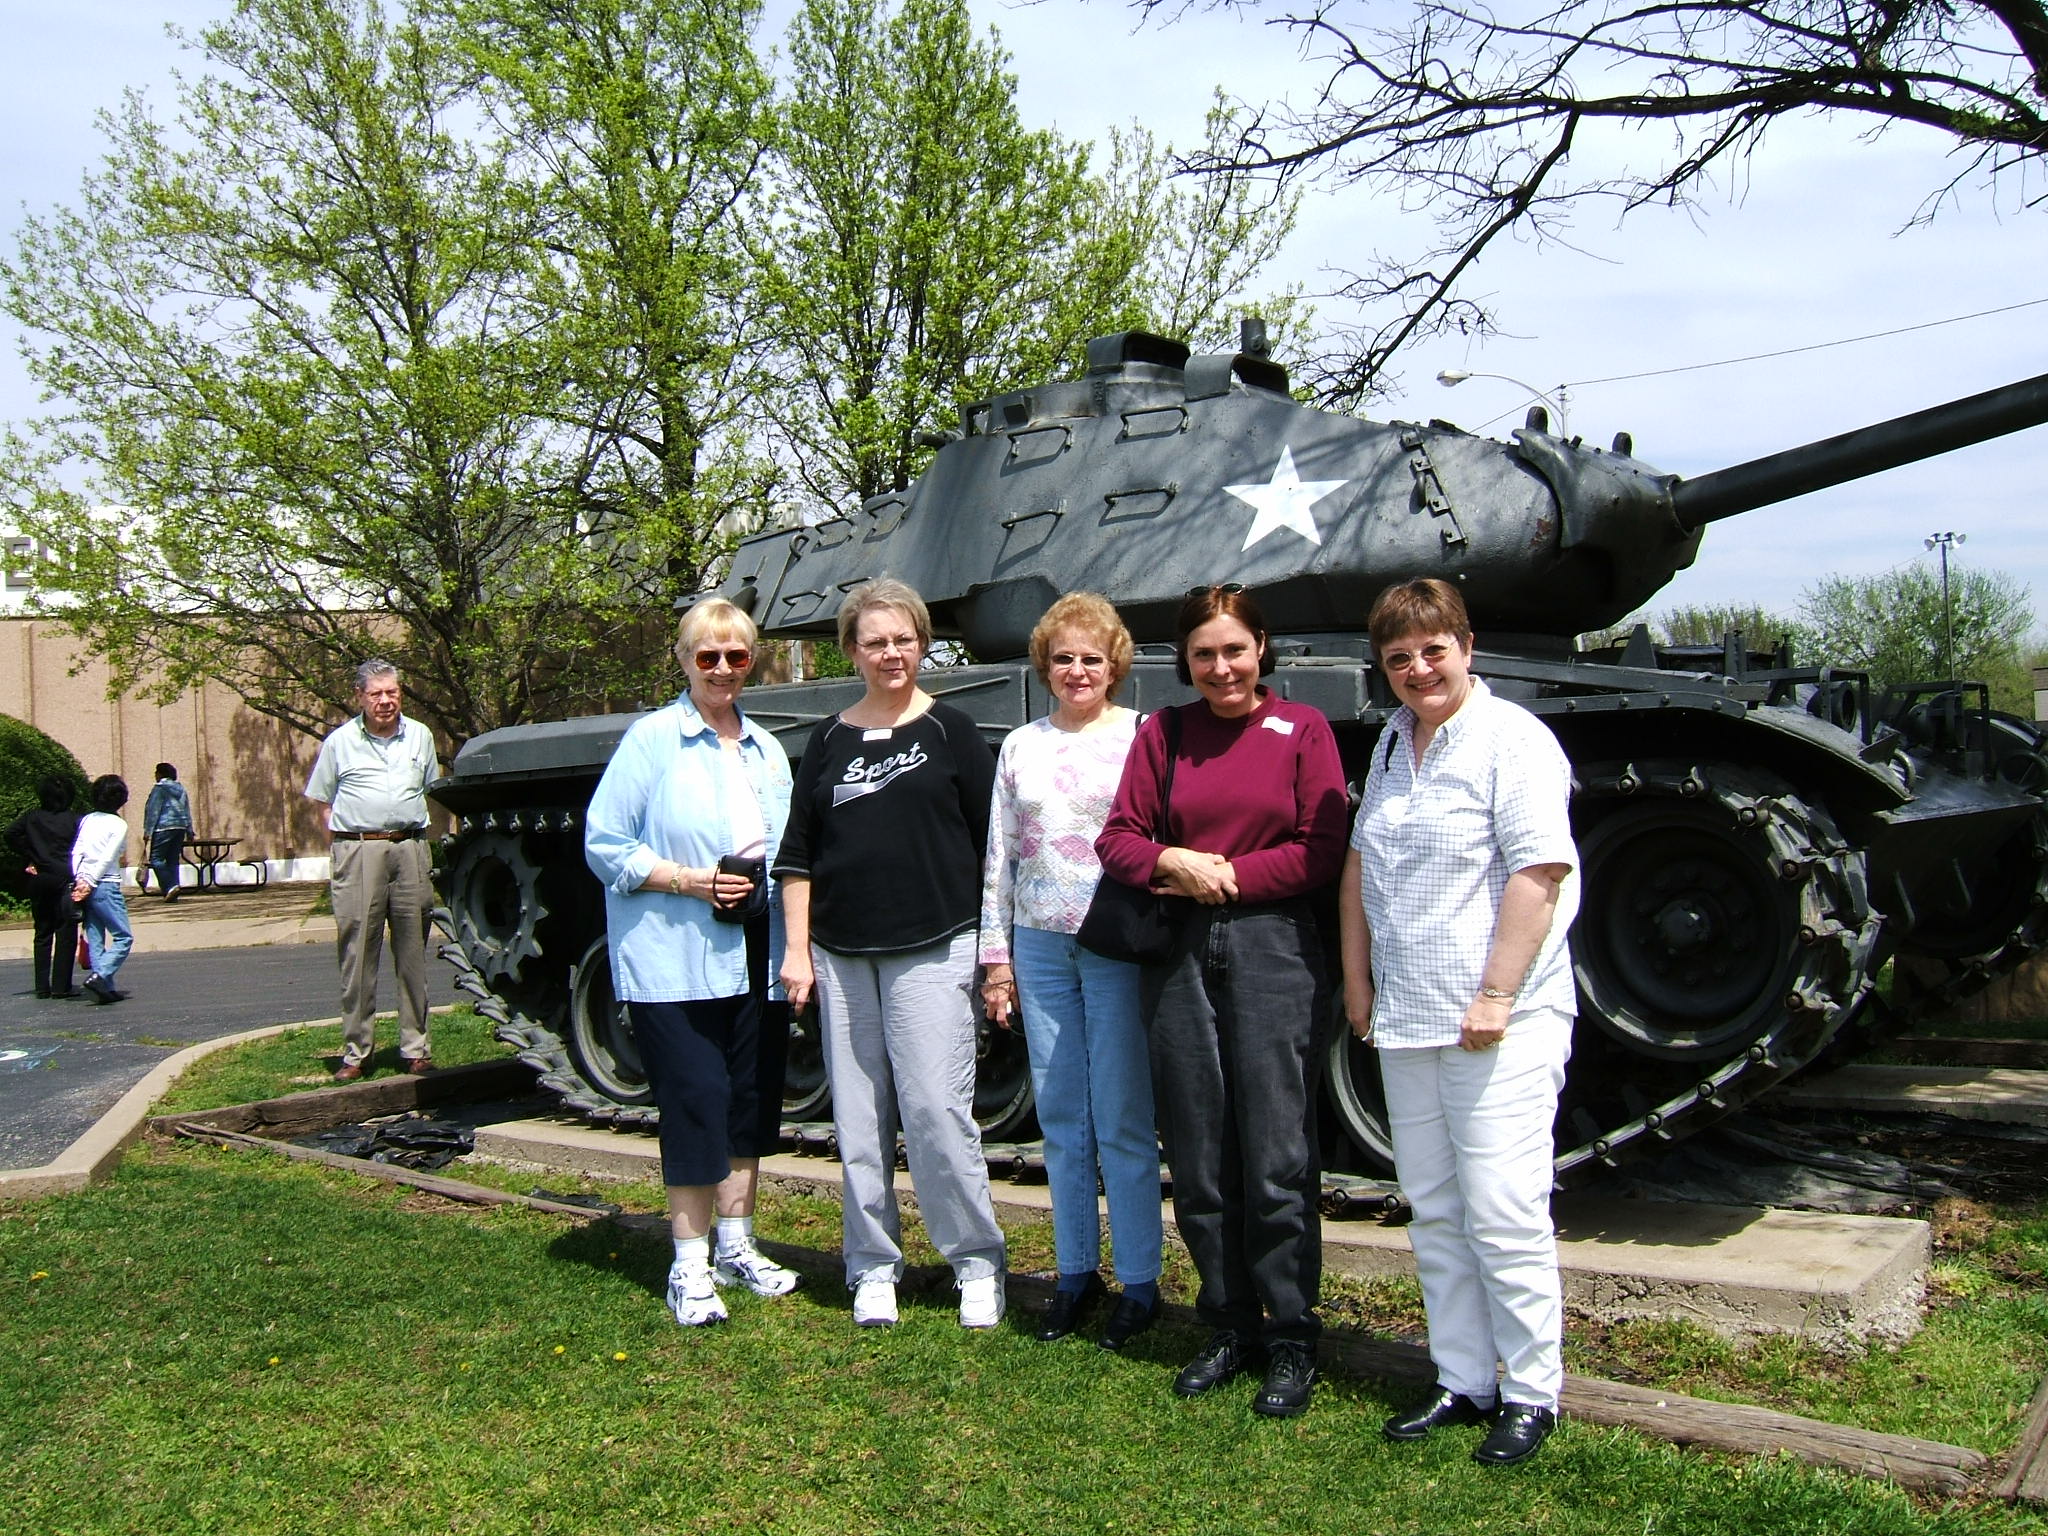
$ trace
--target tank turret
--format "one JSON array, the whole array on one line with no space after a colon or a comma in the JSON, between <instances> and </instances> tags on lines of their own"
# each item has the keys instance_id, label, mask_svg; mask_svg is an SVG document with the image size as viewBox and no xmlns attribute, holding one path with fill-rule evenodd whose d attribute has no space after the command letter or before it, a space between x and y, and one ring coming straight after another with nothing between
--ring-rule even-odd
<instances>
[{"instance_id":1,"label":"tank turret","mask_svg":"<svg viewBox=\"0 0 2048 1536\"><path fill-rule=\"evenodd\" d=\"M1257 350L1194 358L1180 343L1134 331L1090 343L1086 375L969 404L918 482L837 519L744 540L721 589L774 637L829 636L845 591L882 573L909 581L974 660L926 679L996 739L1049 705L1023 657L1031 627L1056 595L1084 586L1112 598L1143 648L1124 697L1145 709L1188 698L1161 647L1188 587L1228 579L1257 589L1281 660L1270 686L1326 712L1357 778L1393 705L1361 631L1373 598L1391 582L1435 574L1461 585L1479 635L1478 673L1549 723L1572 759L1585 888L1572 944L1582 1008L1557 1136L1562 1175L1680 1136L1816 1060L1855 1051L1884 1030L1977 989L2048 942L2048 756L2033 725L1993 711L1982 685L1932 682L1884 691L1856 672L1806 667L1737 635L1717 647L1657 648L1640 628L1624 645L1582 651L1573 640L1635 613L1693 559L1709 522L2048 420L2048 376L1686 481L1635 459L1625 434L1604 449L1551 434L1540 410L1505 442L1441 423L1384 423L1318 411L1291 398L1285 371ZM601 903L580 858L580 811L628 717L497 731L467 745L436 795L463 819L448 860L448 953L512 1038L567 1097L600 1118L652 1117L605 969ZM1368 1160L1385 1156L1384 1116L1372 1055L1333 1029L1330 1082L1339 1125ZM797 753L815 722L850 702L859 685L841 680L750 690L747 707ZM977 1111L993 1133L1011 1131L1028 1116L1028 1084L1014 1036L989 1035ZM823 1072L799 1042L790 1112L822 1111ZM1873 981L1894 960L1888 992Z\"/></svg>"}]
</instances>

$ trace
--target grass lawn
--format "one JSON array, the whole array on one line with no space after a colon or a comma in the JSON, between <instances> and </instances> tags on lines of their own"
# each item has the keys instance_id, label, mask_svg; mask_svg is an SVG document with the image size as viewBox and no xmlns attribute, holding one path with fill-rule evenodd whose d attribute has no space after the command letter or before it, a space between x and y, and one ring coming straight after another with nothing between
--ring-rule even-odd
<instances>
[{"instance_id":1,"label":"grass lawn","mask_svg":"<svg viewBox=\"0 0 2048 1536\"><path fill-rule=\"evenodd\" d=\"M666 1244L519 1210L479 1212L339 1174L197 1147L141 1148L106 1186L0 1212L0 1281L7 1347L0 1351L0 1464L8 1529L26 1532L658 1532L712 1530L851 1532L1830 1532L2039 1531L2034 1517L1991 1506L1936 1509L1881 1486L1772 1461L1712 1459L1622 1433L1567 1425L1531 1466L1488 1472L1466 1459L1475 1432L1448 1433L1421 1449L1383 1444L1376 1424L1405 1397L1371 1382L1330 1381L1306 1418L1274 1424L1248 1413L1249 1385L1183 1403L1167 1387L1196 1338L1164 1329L1113 1359L1079 1341L1043 1347L1015 1327L963 1335L944 1293L911 1303L895 1331L856 1330L840 1287L817 1283L776 1302L738 1296L724 1328L679 1331L660 1304ZM778 1201L763 1229L821 1245L837 1230L830 1204Z\"/></svg>"},{"instance_id":2,"label":"grass lawn","mask_svg":"<svg viewBox=\"0 0 2048 1536\"><path fill-rule=\"evenodd\" d=\"M798 1533L1337 1532L1796 1533L2041 1532L2039 1516L1987 1503L1940 1506L1877 1484L1770 1460L1689 1453L1622 1431L1567 1424L1531 1465L1499 1472L1469 1462L1477 1431L1449 1431L1422 1448L1386 1445L1376 1428L1410 1393L1374 1381L1326 1380L1308 1416L1282 1424L1249 1413L1250 1382L1184 1403L1167 1386L1200 1338L1163 1328L1114 1359L1078 1340L1039 1346L1018 1325L967 1335L955 1325L950 1291L908 1297L898 1329L857 1330L841 1287L817 1280L774 1302L739 1294L723 1328L678 1330L659 1300L669 1249L653 1235L511 1209L481 1210L340 1173L214 1148L142 1144L106 1185L0 1212L0 1532L51 1533L585 1532L768 1531ZM1741 1349L1680 1323L1603 1329L1574 1319L1567 1344L1571 1368L2005 1452L2048 1359L2048 1210L1951 1204L1937 1215L1936 1305L1910 1344L1840 1358L1783 1340ZM288 1091L339 1045L308 1029L239 1049L178 1085L185 1111ZM1405 1333L1420 1323L1412 1284L1327 1284L1332 1321ZM824 1250L837 1246L833 1203L776 1194L763 1202L762 1234ZM435 1022L437 1062L498 1049L474 1018ZM1014 1267L1050 1264L1048 1227L1011 1227ZM653 1185L584 1184L637 1209L659 1209ZM458 1164L449 1173L524 1190L534 1175ZM1169 1291L1187 1299L1185 1259L1169 1272Z\"/></svg>"},{"instance_id":3,"label":"grass lawn","mask_svg":"<svg viewBox=\"0 0 2048 1536\"><path fill-rule=\"evenodd\" d=\"M342 1048L342 1025L293 1028L275 1036L214 1053L189 1067L160 1102L155 1113L185 1113L276 1097L328 1085ZM466 1006L430 1019L429 1034L434 1064L445 1068L510 1055L511 1048L493 1038L491 1023ZM391 1016L379 1018L379 1046L370 1063L369 1077L390 1076L402 1070Z\"/></svg>"}]
</instances>

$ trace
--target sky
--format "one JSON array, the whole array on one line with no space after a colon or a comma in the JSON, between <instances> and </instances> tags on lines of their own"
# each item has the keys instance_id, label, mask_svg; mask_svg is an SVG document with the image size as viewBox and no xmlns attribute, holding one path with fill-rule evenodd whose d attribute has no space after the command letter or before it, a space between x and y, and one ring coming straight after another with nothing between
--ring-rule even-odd
<instances>
[{"instance_id":1,"label":"sky","mask_svg":"<svg viewBox=\"0 0 2048 1536\"><path fill-rule=\"evenodd\" d=\"M1574 248L1520 243L1487 255L1468 291L1494 305L1507 335L1420 343L1398 362L1400 391L1370 412L1385 419L1446 419L1499 436L1519 423L1531 394L1569 384L1571 430L1598 444L1627 429L1641 460L1691 476L2048 371L2048 304L2009 308L2048 298L2048 211L1968 185L1928 224L1910 225L1926 194L1955 173L1941 139L1900 128L1868 141L1848 125L1811 121L1775 132L1733 187L1710 193L1696 213L1647 209L1616 225L1595 214L1573 231ZM2048 619L2048 426L1736 518L1709 528L1699 558L1649 608L1751 603L1790 613L1803 590L1823 574L1865 575L1932 558L1922 541L1934 531L1965 533L1958 561L2010 573L2031 588L2036 613ZM1247 101L1307 100L1319 77L1285 32L1242 10L1190 11L1169 24L1139 23L1132 9L1102 0L970 1L1012 53L1024 121L1088 140L1136 120L1174 143L1193 144L1214 87ZM172 69L198 65L163 34L165 22L193 28L229 8L228 0L11 0L6 90L0 90L0 243L11 249L20 214L71 202L102 147L94 115L134 85L169 113ZM1379 196L1326 186L1309 191L1298 232L1273 278L1323 291L1375 253L1413 250L1424 231ZM34 389L11 345L0 353L0 420L21 421L36 409ZM1450 390L1434 382L1446 367L1519 379L1474 378ZM794 5L775 0L764 32L776 38ZM1797 348L1818 350L1727 366L1702 366ZM1910 327L1926 328L1848 346L1824 344Z\"/></svg>"}]
</instances>

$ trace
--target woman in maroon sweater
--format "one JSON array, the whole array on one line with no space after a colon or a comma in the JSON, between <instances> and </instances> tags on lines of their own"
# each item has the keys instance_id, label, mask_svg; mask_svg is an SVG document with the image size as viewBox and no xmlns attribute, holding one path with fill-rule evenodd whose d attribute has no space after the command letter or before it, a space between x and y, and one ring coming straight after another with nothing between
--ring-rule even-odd
<instances>
[{"instance_id":1,"label":"woman in maroon sweater","mask_svg":"<svg viewBox=\"0 0 2048 1536\"><path fill-rule=\"evenodd\" d=\"M1347 805L1339 756L1328 722L1319 711L1280 699L1258 682L1273 669L1263 618L1251 594L1233 584L1193 590L1178 615L1179 673L1202 697L1178 710L1181 737L1168 804L1171 844L1153 838L1167 761L1164 722L1157 714L1140 728L1097 849L1106 873L1125 883L1189 898L1186 918L1170 958L1142 968L1141 987L1160 1129L1172 1177L1176 1223L1201 1275L1197 1309L1214 1331L1208 1343L1175 1380L1175 1391L1190 1396L1219 1387L1264 1355L1266 1374L1254 1411L1283 1418L1305 1411L1312 1391L1320 1273L1319 1172L1309 1125L1319 1023L1330 1011L1326 966L1311 896L1334 881L1344 857Z\"/></svg>"}]
</instances>

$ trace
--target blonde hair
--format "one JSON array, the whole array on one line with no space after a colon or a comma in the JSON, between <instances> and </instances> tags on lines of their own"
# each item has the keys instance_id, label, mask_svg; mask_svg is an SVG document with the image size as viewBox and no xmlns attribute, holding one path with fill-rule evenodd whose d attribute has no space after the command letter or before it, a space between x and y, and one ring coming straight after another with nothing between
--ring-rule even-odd
<instances>
[{"instance_id":1,"label":"blonde hair","mask_svg":"<svg viewBox=\"0 0 2048 1536\"><path fill-rule=\"evenodd\" d=\"M1031 632L1028 655L1041 682L1050 689L1051 649L1061 630L1078 630L1100 645L1111 673L1106 691L1112 695L1130 671L1133 654L1133 640L1113 605L1100 595L1089 592L1073 592L1060 597L1047 609Z\"/></svg>"},{"instance_id":2,"label":"blonde hair","mask_svg":"<svg viewBox=\"0 0 2048 1536\"><path fill-rule=\"evenodd\" d=\"M861 584L849 591L837 615L837 637L840 650L851 658L854 651L860 619L869 612L882 609L898 611L910 620L916 632L921 652L930 652L932 633L929 611L921 596L909 585L895 578L882 577Z\"/></svg>"},{"instance_id":3,"label":"blonde hair","mask_svg":"<svg viewBox=\"0 0 2048 1536\"><path fill-rule=\"evenodd\" d=\"M682 617L678 629L675 648L678 659L684 659L704 641L714 636L736 637L751 650L758 643L758 629L750 614L725 598L709 597L692 606Z\"/></svg>"}]
</instances>

